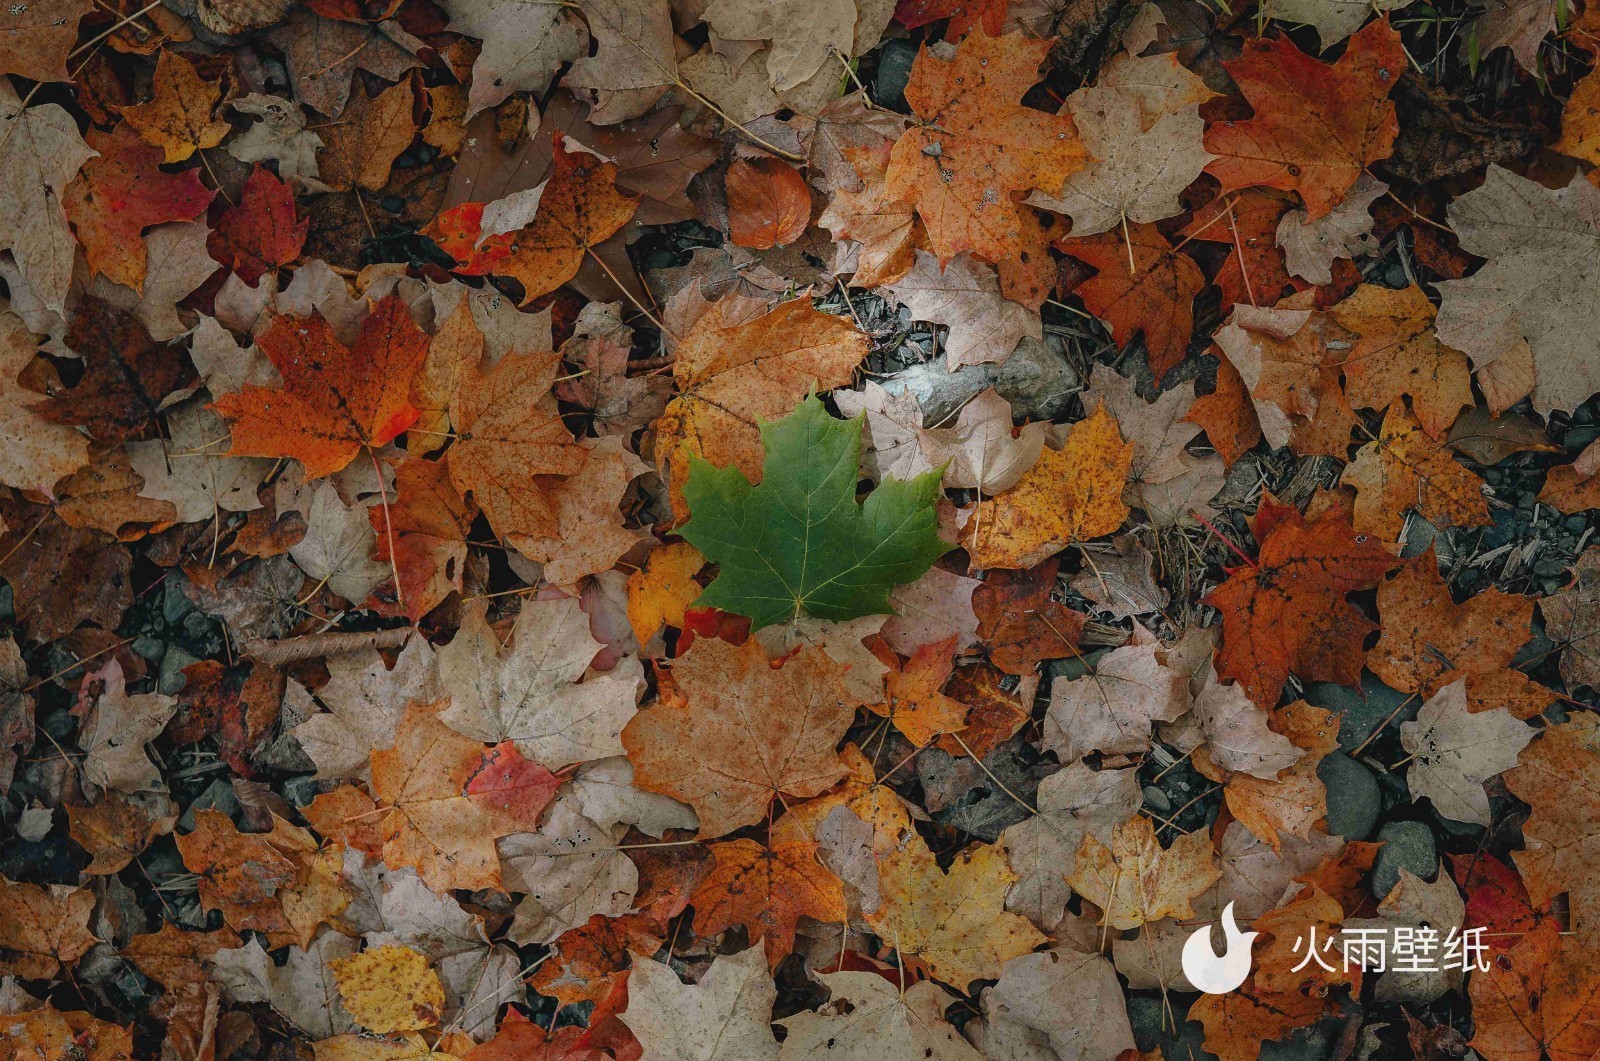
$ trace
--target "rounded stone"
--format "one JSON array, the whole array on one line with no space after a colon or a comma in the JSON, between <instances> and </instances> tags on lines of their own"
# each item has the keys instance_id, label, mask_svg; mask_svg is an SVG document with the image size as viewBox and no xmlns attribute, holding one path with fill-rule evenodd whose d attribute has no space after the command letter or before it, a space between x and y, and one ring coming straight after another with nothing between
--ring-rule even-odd
<instances>
[{"instance_id":1,"label":"rounded stone","mask_svg":"<svg viewBox=\"0 0 1600 1061\"><path fill-rule=\"evenodd\" d=\"M1424 823L1415 821L1391 822L1378 831L1377 840L1383 844L1375 860L1372 875L1372 889L1375 896L1382 900L1399 880L1399 872L1402 867L1422 879L1433 878L1438 866L1436 848L1433 832Z\"/></svg>"},{"instance_id":2,"label":"rounded stone","mask_svg":"<svg viewBox=\"0 0 1600 1061\"><path fill-rule=\"evenodd\" d=\"M1370 769L1340 751L1324 756L1318 767L1318 776L1325 786L1327 795L1327 829L1330 834L1341 836L1347 840L1365 840L1372 832L1382 808L1382 798L1379 784Z\"/></svg>"}]
</instances>

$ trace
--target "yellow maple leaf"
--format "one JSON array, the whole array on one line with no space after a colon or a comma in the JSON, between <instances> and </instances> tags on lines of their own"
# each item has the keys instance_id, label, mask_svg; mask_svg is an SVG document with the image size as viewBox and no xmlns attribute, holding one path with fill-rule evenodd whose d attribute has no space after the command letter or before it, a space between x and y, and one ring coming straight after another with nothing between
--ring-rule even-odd
<instances>
[{"instance_id":1,"label":"yellow maple leaf","mask_svg":"<svg viewBox=\"0 0 1600 1061\"><path fill-rule=\"evenodd\" d=\"M371 1031L381 1033L413 1031L437 1025L440 1021L444 1005L444 992L442 983L423 955L405 946L384 945L347 958L334 960L331 965L345 1008L356 1022Z\"/></svg>"},{"instance_id":2,"label":"yellow maple leaf","mask_svg":"<svg viewBox=\"0 0 1600 1061\"><path fill-rule=\"evenodd\" d=\"M681 628L684 624L684 611L701 594L702 588L694 579L705 564L705 559L695 547L684 541L665 545L652 551L641 568L630 575L627 582L627 613L636 637L642 646L665 624Z\"/></svg>"},{"instance_id":3,"label":"yellow maple leaf","mask_svg":"<svg viewBox=\"0 0 1600 1061\"><path fill-rule=\"evenodd\" d=\"M941 870L929 849L918 838L880 858L881 903L876 911L865 915L873 930L908 958L919 959L940 980L963 989L974 979L998 979L1005 961L1028 952L1047 939L1024 917L1004 910L1006 892L1018 878L1009 868L1004 847L980 844L956 857L947 873Z\"/></svg>"},{"instance_id":4,"label":"yellow maple leaf","mask_svg":"<svg viewBox=\"0 0 1600 1061\"><path fill-rule=\"evenodd\" d=\"M1115 827L1109 848L1092 834L1086 835L1068 880L1074 889L1103 910L1102 923L1116 929L1133 928L1166 917L1193 917L1191 901L1221 878L1218 862L1205 831L1178 836L1170 848L1162 849L1149 818L1136 817Z\"/></svg>"},{"instance_id":5,"label":"yellow maple leaf","mask_svg":"<svg viewBox=\"0 0 1600 1061\"><path fill-rule=\"evenodd\" d=\"M221 84L205 82L189 60L176 53L164 50L159 57L153 83L153 97L148 102L124 109L123 115L145 142L163 149L167 164L182 162L199 150L217 146L231 130L229 123L213 116L222 92Z\"/></svg>"},{"instance_id":6,"label":"yellow maple leaf","mask_svg":"<svg viewBox=\"0 0 1600 1061\"><path fill-rule=\"evenodd\" d=\"M1011 488L994 499L980 502L971 513L963 543L969 551L973 568L1030 569L1067 545L1115 532L1130 512L1122 500L1122 491L1131 469L1133 446L1123 440L1116 421L1101 405L1091 416L1075 425L1065 445L1059 451L1047 447L1036 464Z\"/></svg>"},{"instance_id":7,"label":"yellow maple leaf","mask_svg":"<svg viewBox=\"0 0 1600 1061\"><path fill-rule=\"evenodd\" d=\"M1341 482L1357 490L1352 522L1357 531L1379 535L1387 542L1397 542L1405 521L1405 513L1412 508L1439 528L1481 526L1490 522L1488 508L1482 492L1484 481L1457 461L1445 443L1429 437L1401 398L1390 404L1378 439L1365 445L1345 470Z\"/></svg>"}]
</instances>

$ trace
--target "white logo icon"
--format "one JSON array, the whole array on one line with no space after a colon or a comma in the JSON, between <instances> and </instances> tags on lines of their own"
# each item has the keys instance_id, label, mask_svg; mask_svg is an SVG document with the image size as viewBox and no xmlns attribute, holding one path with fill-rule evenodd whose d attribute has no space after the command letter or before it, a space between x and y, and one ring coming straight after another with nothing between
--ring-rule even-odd
<instances>
[{"instance_id":1,"label":"white logo icon","mask_svg":"<svg viewBox=\"0 0 1600 1061\"><path fill-rule=\"evenodd\" d=\"M1225 938L1225 952L1220 958L1212 949L1211 926L1204 926L1196 930L1185 943L1181 958L1182 969L1188 980L1201 991L1210 994L1221 994L1237 989L1250 974L1252 963L1251 947L1259 932L1240 932L1233 914L1233 903L1229 902L1223 910L1221 922Z\"/></svg>"}]
</instances>

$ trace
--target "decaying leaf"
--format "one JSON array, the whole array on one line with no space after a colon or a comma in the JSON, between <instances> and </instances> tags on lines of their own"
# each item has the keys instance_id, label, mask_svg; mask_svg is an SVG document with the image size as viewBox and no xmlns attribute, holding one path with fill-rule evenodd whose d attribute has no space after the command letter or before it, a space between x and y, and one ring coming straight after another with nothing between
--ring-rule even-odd
<instances>
[{"instance_id":1,"label":"decaying leaf","mask_svg":"<svg viewBox=\"0 0 1600 1061\"><path fill-rule=\"evenodd\" d=\"M646 1049L664 1058L699 1058L709 1061L775 1061L779 1052L769 1024L771 1004L776 994L759 947L717 958L698 984L684 984L670 967L637 954L634 959L627 1007L619 1016Z\"/></svg>"},{"instance_id":2,"label":"decaying leaf","mask_svg":"<svg viewBox=\"0 0 1600 1061\"><path fill-rule=\"evenodd\" d=\"M1116 421L1101 407L1075 428L1061 449L1046 448L1038 461L1005 494L974 506L967 524L966 545L976 567L1029 568L1066 545L1114 533L1129 513L1120 496L1131 465L1133 444L1123 442Z\"/></svg>"},{"instance_id":3,"label":"decaying leaf","mask_svg":"<svg viewBox=\"0 0 1600 1061\"><path fill-rule=\"evenodd\" d=\"M1203 833L1181 835L1165 850L1155 838L1153 825L1148 818L1136 817L1115 827L1109 846L1090 833L1079 850L1075 867L1067 879L1074 889L1103 910L1102 923L1118 929L1132 928L1166 917L1192 917L1191 900L1215 883L1221 875L1208 839Z\"/></svg>"},{"instance_id":4,"label":"decaying leaf","mask_svg":"<svg viewBox=\"0 0 1600 1061\"><path fill-rule=\"evenodd\" d=\"M1376 626L1356 612L1344 598L1353 590L1372 584L1397 563L1374 538L1357 534L1336 510L1308 521L1295 510L1269 498L1265 499L1252 527L1261 546L1256 561L1237 570L1205 599L1222 612L1223 640L1217 655L1218 674L1237 681L1260 707L1274 707L1288 675L1354 684L1362 663L1362 637Z\"/></svg>"},{"instance_id":5,"label":"decaying leaf","mask_svg":"<svg viewBox=\"0 0 1600 1061\"><path fill-rule=\"evenodd\" d=\"M673 682L681 692L682 706L658 705L638 713L622 733L623 743L635 765L637 784L691 804L699 815L702 835L715 838L763 818L771 801L782 796L805 797L823 792L844 776L845 768L833 750L854 714L843 684L844 669L816 648L804 648L775 667L754 639L737 649L718 639L701 640L673 668ZM768 706L757 714L745 709L754 703Z\"/></svg>"},{"instance_id":6,"label":"decaying leaf","mask_svg":"<svg viewBox=\"0 0 1600 1061\"><path fill-rule=\"evenodd\" d=\"M892 196L915 206L928 229L931 247L943 265L965 250L996 261L1017 257L1023 236L1012 194L1033 189L1056 195L1068 175L1082 166L1085 152L1069 117L1055 117L1018 106L1018 100L1035 83L1037 67L1049 50L1046 42L1025 40L1019 33L997 38L978 33L966 39L947 60L925 49L917 57L905 95L918 120L895 144L885 179Z\"/></svg>"},{"instance_id":7,"label":"decaying leaf","mask_svg":"<svg viewBox=\"0 0 1600 1061\"><path fill-rule=\"evenodd\" d=\"M1489 803L1481 782L1516 765L1518 753L1533 737L1535 732L1501 707L1472 712L1468 708L1464 680L1444 687L1424 704L1415 720L1401 725L1401 744L1414 758L1407 776L1413 799L1430 798L1439 813L1454 820L1489 825Z\"/></svg>"},{"instance_id":8,"label":"decaying leaf","mask_svg":"<svg viewBox=\"0 0 1600 1061\"><path fill-rule=\"evenodd\" d=\"M973 980L998 977L1004 962L1031 951L1045 938L1022 916L1004 911L1005 893L1017 878L1006 865L1004 851L989 844L958 854L948 871L942 870L924 845L915 841L879 859L882 903L876 912L865 916L875 931L894 942L897 951L924 964L937 979L963 988Z\"/></svg>"}]
</instances>

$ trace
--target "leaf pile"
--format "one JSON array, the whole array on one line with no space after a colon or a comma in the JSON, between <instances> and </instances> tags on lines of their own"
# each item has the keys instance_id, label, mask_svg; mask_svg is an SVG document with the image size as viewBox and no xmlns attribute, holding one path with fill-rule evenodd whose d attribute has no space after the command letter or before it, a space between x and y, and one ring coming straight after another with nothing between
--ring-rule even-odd
<instances>
[{"instance_id":1,"label":"leaf pile","mask_svg":"<svg viewBox=\"0 0 1600 1061\"><path fill-rule=\"evenodd\" d=\"M29 0L0 22L0 1061L852 1059L879 1061L1600 1057L1600 326L1600 8L1583 3L1116 0L304 0ZM1252 933L1254 971L1235 992L1201 995L1181 970L1185 939L1230 911ZM1489 946L1473 969L1406 967L1398 944L1476 928ZM1305 945L1354 930L1395 942L1389 969L1307 965Z\"/></svg>"}]
</instances>

